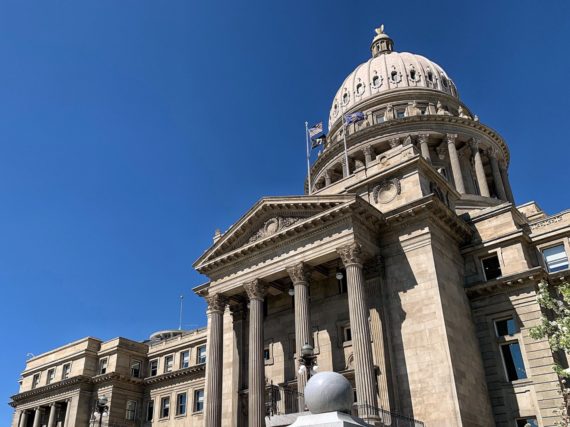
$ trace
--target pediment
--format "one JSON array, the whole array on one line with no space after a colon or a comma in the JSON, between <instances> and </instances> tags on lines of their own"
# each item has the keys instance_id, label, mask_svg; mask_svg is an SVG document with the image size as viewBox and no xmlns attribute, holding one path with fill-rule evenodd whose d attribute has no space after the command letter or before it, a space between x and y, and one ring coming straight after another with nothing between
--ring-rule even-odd
<instances>
[{"instance_id":1,"label":"pediment","mask_svg":"<svg viewBox=\"0 0 570 427\"><path fill-rule=\"evenodd\" d=\"M304 196L282 197L270 197L261 199L237 222L233 225L194 263L194 267L200 271L200 267L214 260L246 247L274 238L285 232L302 224L317 216L346 204L354 203L356 195L336 195L334 196Z\"/></svg>"}]
</instances>

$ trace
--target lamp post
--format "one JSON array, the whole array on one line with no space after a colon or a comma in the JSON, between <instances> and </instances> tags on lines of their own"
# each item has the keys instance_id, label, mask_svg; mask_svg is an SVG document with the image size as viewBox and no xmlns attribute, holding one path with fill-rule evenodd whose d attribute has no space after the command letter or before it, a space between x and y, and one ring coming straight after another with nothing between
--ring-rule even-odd
<instances>
[{"instance_id":1,"label":"lamp post","mask_svg":"<svg viewBox=\"0 0 570 427\"><path fill-rule=\"evenodd\" d=\"M101 427L102 425L102 420L103 416L108 416L109 407L108 406L108 401L107 397L103 396L103 397L97 399L95 403L95 410L93 414L93 421L95 421L98 416L99 420L98 426Z\"/></svg>"},{"instance_id":2,"label":"lamp post","mask_svg":"<svg viewBox=\"0 0 570 427\"><path fill-rule=\"evenodd\" d=\"M305 343L301 349L301 356L299 361L300 365L299 370L299 374L304 374L302 373L307 372L307 380L313 375L317 373L318 369L318 365L316 363L316 359L317 357L314 353L314 348L309 343Z\"/></svg>"}]
</instances>

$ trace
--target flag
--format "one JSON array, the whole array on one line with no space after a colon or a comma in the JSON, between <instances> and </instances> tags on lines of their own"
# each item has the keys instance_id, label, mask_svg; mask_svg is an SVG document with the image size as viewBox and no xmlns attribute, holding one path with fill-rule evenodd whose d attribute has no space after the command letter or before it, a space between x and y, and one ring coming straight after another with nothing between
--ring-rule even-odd
<instances>
[{"instance_id":1,"label":"flag","mask_svg":"<svg viewBox=\"0 0 570 427\"><path fill-rule=\"evenodd\" d=\"M345 124L347 124L356 123L365 119L365 116L363 112L354 112L356 113L346 114L345 117Z\"/></svg>"},{"instance_id":2,"label":"flag","mask_svg":"<svg viewBox=\"0 0 570 427\"><path fill-rule=\"evenodd\" d=\"M311 148L313 149L321 145L324 145L326 142L326 135L322 135L316 138L311 138Z\"/></svg>"},{"instance_id":3,"label":"flag","mask_svg":"<svg viewBox=\"0 0 570 427\"><path fill-rule=\"evenodd\" d=\"M323 122L316 123L313 127L309 128L309 135L311 139L323 132Z\"/></svg>"}]
</instances>

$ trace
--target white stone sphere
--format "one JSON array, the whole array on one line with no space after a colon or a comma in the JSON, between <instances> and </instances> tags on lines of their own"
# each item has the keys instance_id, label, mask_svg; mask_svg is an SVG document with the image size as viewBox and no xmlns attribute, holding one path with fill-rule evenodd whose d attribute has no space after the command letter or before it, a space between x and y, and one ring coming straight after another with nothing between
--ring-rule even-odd
<instances>
[{"instance_id":1,"label":"white stone sphere","mask_svg":"<svg viewBox=\"0 0 570 427\"><path fill-rule=\"evenodd\" d=\"M350 413L354 401L353 390L349 381L341 374L334 372L320 372L311 377L307 383L305 389L305 402L309 410L313 414L317 414L336 411Z\"/></svg>"}]
</instances>

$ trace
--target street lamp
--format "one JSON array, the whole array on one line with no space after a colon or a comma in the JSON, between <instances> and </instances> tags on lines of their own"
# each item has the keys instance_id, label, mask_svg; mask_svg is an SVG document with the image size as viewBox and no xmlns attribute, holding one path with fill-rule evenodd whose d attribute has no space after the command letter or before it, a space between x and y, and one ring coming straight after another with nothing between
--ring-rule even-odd
<instances>
[{"instance_id":1,"label":"street lamp","mask_svg":"<svg viewBox=\"0 0 570 427\"><path fill-rule=\"evenodd\" d=\"M96 417L100 418L99 419L99 427L103 426L102 425L102 420L103 416L108 416L109 407L107 406L108 401L107 397L103 396L103 397L97 399L95 403L95 410L93 414L93 420L95 421Z\"/></svg>"},{"instance_id":2,"label":"street lamp","mask_svg":"<svg viewBox=\"0 0 570 427\"><path fill-rule=\"evenodd\" d=\"M301 375L307 371L307 379L309 379L312 375L316 374L318 370L318 366L316 363L316 356L314 353L314 348L309 343L305 343L301 349L299 373Z\"/></svg>"}]
</instances>

